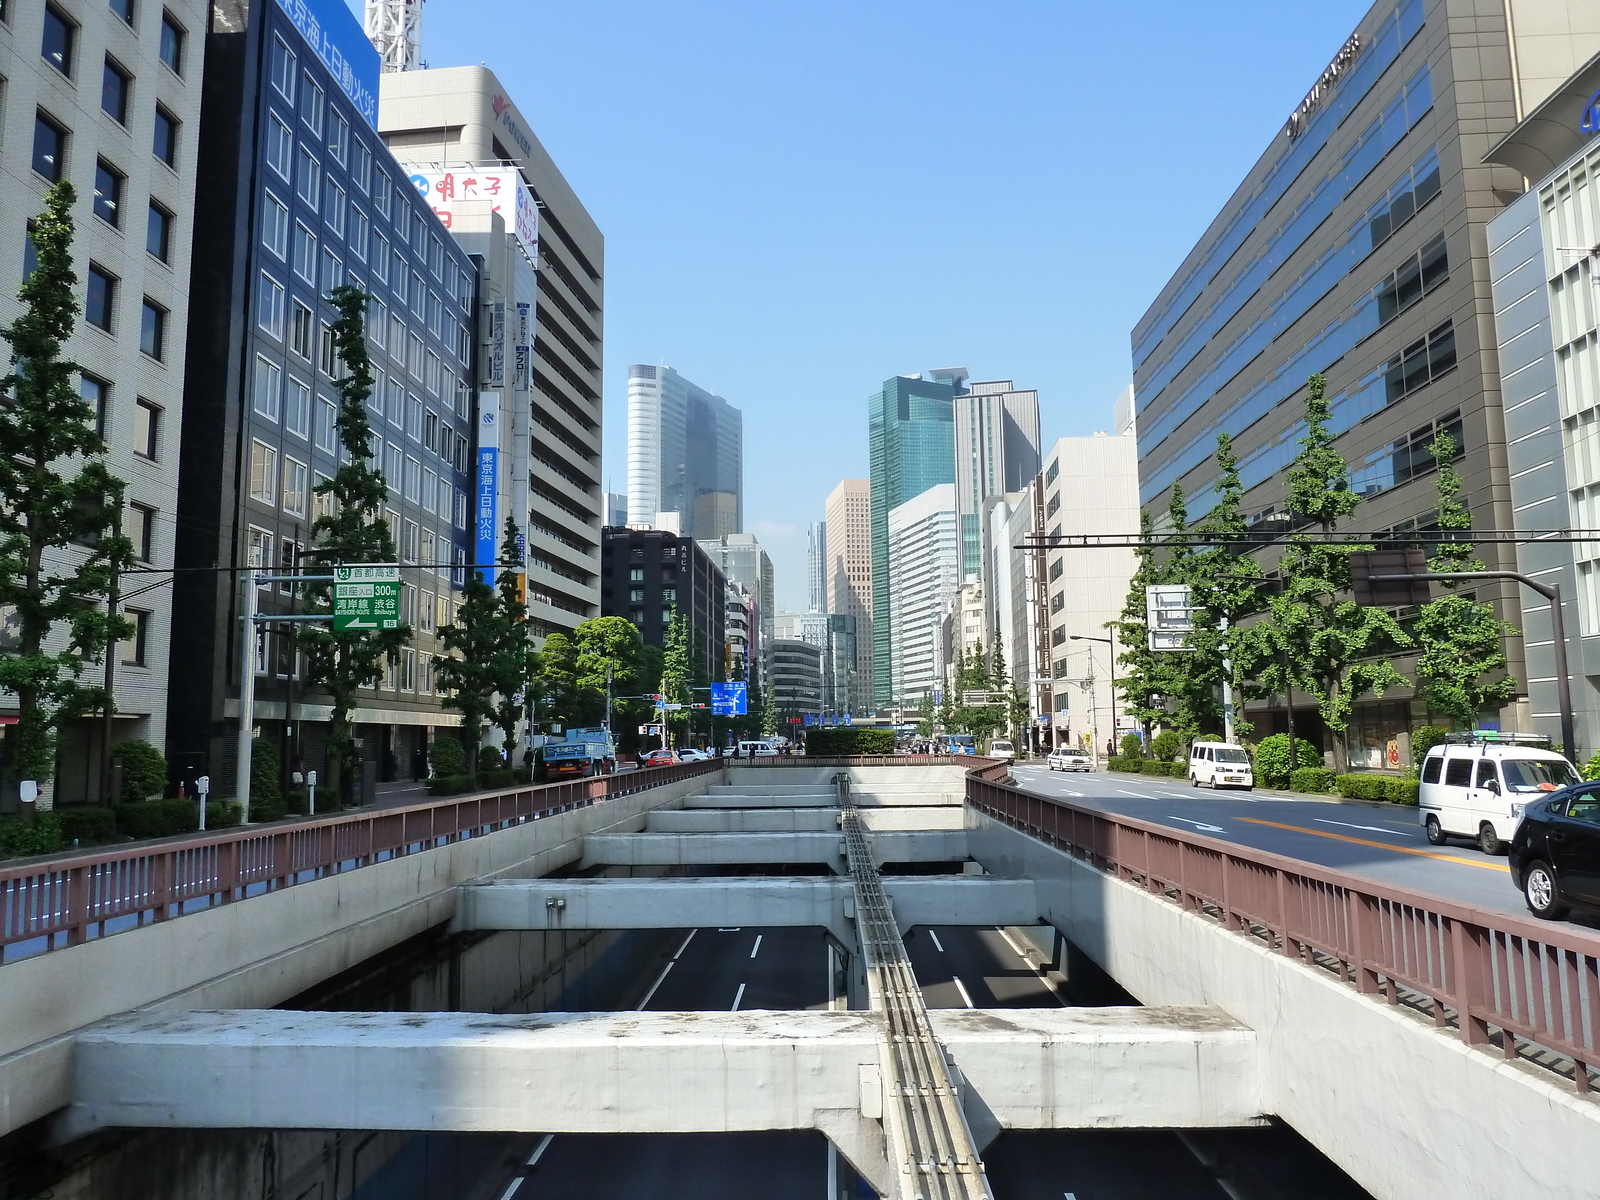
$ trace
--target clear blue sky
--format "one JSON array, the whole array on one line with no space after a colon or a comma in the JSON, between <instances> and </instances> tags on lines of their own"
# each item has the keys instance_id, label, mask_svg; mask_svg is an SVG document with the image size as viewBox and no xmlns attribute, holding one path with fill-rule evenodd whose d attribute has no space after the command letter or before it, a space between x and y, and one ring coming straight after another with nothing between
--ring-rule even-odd
<instances>
[{"instance_id":1,"label":"clear blue sky","mask_svg":"<svg viewBox=\"0 0 1600 1200\"><path fill-rule=\"evenodd\" d=\"M782 607L804 607L805 523L820 519L824 497L840 477L867 475L865 398L888 376L953 365L1040 389L1045 442L1106 427L1111 403L1130 378L1129 330L1367 9L1368 1L1166 0L1088 4L1062 0L581 0L428 0L423 17L423 56L434 67L482 61L498 74L606 235L605 470L616 491L626 489L626 366L664 361L744 411L746 522L773 554Z\"/></svg>"}]
</instances>

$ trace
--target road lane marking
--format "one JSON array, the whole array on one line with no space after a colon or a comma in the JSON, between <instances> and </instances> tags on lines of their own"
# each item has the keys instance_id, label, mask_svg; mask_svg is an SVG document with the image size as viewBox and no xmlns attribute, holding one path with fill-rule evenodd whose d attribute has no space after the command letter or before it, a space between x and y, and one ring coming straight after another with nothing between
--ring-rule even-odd
<instances>
[{"instance_id":1,"label":"road lane marking","mask_svg":"<svg viewBox=\"0 0 1600 1200\"><path fill-rule=\"evenodd\" d=\"M752 959L756 958L758 952L764 935L758 934L751 952L750 957Z\"/></svg>"},{"instance_id":2,"label":"road lane marking","mask_svg":"<svg viewBox=\"0 0 1600 1200\"><path fill-rule=\"evenodd\" d=\"M1320 818L1313 818L1317 823L1321 823L1340 826L1347 828L1383 833L1389 836L1404 837L1408 835L1396 830L1373 826L1356 824Z\"/></svg>"},{"instance_id":3,"label":"road lane marking","mask_svg":"<svg viewBox=\"0 0 1600 1200\"><path fill-rule=\"evenodd\" d=\"M547 1134L541 1141L527 1162L527 1167L531 1168L535 1166L553 1140L554 1134Z\"/></svg>"},{"instance_id":4,"label":"road lane marking","mask_svg":"<svg viewBox=\"0 0 1600 1200\"><path fill-rule=\"evenodd\" d=\"M636 1012L644 1010L656 992L665 980L667 975L686 949L689 943L698 931L697 929L691 931L663 969L649 990L636 1008Z\"/></svg>"},{"instance_id":5,"label":"road lane marking","mask_svg":"<svg viewBox=\"0 0 1600 1200\"><path fill-rule=\"evenodd\" d=\"M517 1192L524 1181L524 1177L518 1174L510 1183L500 1197L500 1200L510 1200Z\"/></svg>"},{"instance_id":6,"label":"road lane marking","mask_svg":"<svg viewBox=\"0 0 1600 1200\"><path fill-rule=\"evenodd\" d=\"M1236 820L1298 832L1359 845L1487 869L1509 874L1509 866L1504 864L1477 860L1410 847L1397 846L1328 831L1322 831L1255 818L1237 817Z\"/></svg>"},{"instance_id":7,"label":"road lane marking","mask_svg":"<svg viewBox=\"0 0 1600 1200\"><path fill-rule=\"evenodd\" d=\"M737 1011L739 1007L746 989L746 984L742 983L738 987L737 992L730 1011Z\"/></svg>"},{"instance_id":8,"label":"road lane marking","mask_svg":"<svg viewBox=\"0 0 1600 1200\"><path fill-rule=\"evenodd\" d=\"M938 950L942 953L944 952L944 948L937 935L932 929L929 929L929 935Z\"/></svg>"},{"instance_id":9,"label":"road lane marking","mask_svg":"<svg viewBox=\"0 0 1600 1200\"><path fill-rule=\"evenodd\" d=\"M1011 948L1038 977L1045 985L1060 1005L1067 1008L1067 1001L1062 997L1056 984L1049 977L1042 965L1035 964L1026 951L1011 938L1004 928L996 927L998 932Z\"/></svg>"},{"instance_id":10,"label":"road lane marking","mask_svg":"<svg viewBox=\"0 0 1600 1200\"><path fill-rule=\"evenodd\" d=\"M953 981L959 992L967 1008L971 1009L975 1007L969 993L960 979L956 976L952 976Z\"/></svg>"},{"instance_id":11,"label":"road lane marking","mask_svg":"<svg viewBox=\"0 0 1600 1200\"><path fill-rule=\"evenodd\" d=\"M1166 814L1162 818L1192 825L1199 830L1209 832L1224 832L1224 828L1191 819ZM1237 818L1243 820L1249 820L1249 818Z\"/></svg>"},{"instance_id":12,"label":"road lane marking","mask_svg":"<svg viewBox=\"0 0 1600 1200\"><path fill-rule=\"evenodd\" d=\"M741 927L733 927L729 928L719 928L717 932L737 932L741 931Z\"/></svg>"},{"instance_id":13,"label":"road lane marking","mask_svg":"<svg viewBox=\"0 0 1600 1200\"><path fill-rule=\"evenodd\" d=\"M1119 788L1115 790L1121 794L1135 798L1144 799L1152 799L1157 798L1140 793L1134 792Z\"/></svg>"}]
</instances>

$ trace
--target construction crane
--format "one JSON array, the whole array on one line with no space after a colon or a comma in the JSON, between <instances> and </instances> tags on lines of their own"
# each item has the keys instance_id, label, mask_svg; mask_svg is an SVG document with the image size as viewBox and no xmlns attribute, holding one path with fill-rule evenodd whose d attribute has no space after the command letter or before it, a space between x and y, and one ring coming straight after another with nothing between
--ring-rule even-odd
<instances>
[{"instance_id":1,"label":"construction crane","mask_svg":"<svg viewBox=\"0 0 1600 1200\"><path fill-rule=\"evenodd\" d=\"M420 58L420 19L423 0L365 0L365 34L380 54L381 70L386 73L421 69L423 65Z\"/></svg>"}]
</instances>

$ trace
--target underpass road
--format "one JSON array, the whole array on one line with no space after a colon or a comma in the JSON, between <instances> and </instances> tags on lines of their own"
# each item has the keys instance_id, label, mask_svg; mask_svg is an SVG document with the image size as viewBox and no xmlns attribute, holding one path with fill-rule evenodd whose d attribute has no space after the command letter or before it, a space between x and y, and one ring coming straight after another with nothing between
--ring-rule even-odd
<instances>
[{"instance_id":1,"label":"underpass road","mask_svg":"<svg viewBox=\"0 0 1600 1200\"><path fill-rule=\"evenodd\" d=\"M1452 839L1440 848L1428 845L1413 808L1377 803L1191 788L1186 781L1114 774L1050 772L1046 767L1023 764L1013 769L1016 780L1026 791L1063 798L1083 807L1134 817L1352 873L1375 881L1420 891L1494 911L1527 916L1527 910L1511 879L1505 856L1487 856L1465 839ZM1596 922L1581 918L1577 927L1596 930Z\"/></svg>"},{"instance_id":2,"label":"underpass road","mask_svg":"<svg viewBox=\"0 0 1600 1200\"><path fill-rule=\"evenodd\" d=\"M1065 1003L1022 954L1026 944L1013 941L1013 936L993 927L924 926L911 930L904 941L928 1008L1054 1008Z\"/></svg>"}]
</instances>

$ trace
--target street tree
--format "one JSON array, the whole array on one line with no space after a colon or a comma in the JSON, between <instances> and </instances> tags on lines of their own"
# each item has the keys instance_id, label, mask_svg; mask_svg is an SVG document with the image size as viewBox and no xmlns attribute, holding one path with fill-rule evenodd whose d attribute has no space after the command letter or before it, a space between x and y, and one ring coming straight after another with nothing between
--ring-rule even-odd
<instances>
[{"instance_id":1,"label":"street tree","mask_svg":"<svg viewBox=\"0 0 1600 1200\"><path fill-rule=\"evenodd\" d=\"M1516 679L1506 672L1505 638L1518 636L1515 626L1496 617L1494 607L1460 591L1465 581L1439 581L1445 593L1422 607L1413 626L1419 649L1417 664L1419 692L1432 711L1448 715L1466 728L1484 711L1505 706L1516 692ZM1431 572L1480 571L1486 569L1472 543L1459 535L1472 527L1469 510L1459 497L1464 483L1454 464L1458 447L1452 436L1441 431L1430 448L1437 466L1438 522L1442 538L1427 561Z\"/></svg>"},{"instance_id":2,"label":"street tree","mask_svg":"<svg viewBox=\"0 0 1600 1200\"><path fill-rule=\"evenodd\" d=\"M1349 467L1334 447L1323 374L1309 377L1306 404L1306 433L1300 440L1300 451L1287 474L1289 511L1311 528L1291 535L1278 567L1282 589L1269 598L1269 618L1251 623L1239 640L1241 657L1250 675L1267 692L1287 694L1290 687L1298 687L1316 700L1323 722L1331 734L1335 769L1342 773L1349 767L1345 735L1356 700L1370 692L1381 695L1390 687L1407 682L1386 657L1395 650L1411 646L1413 640L1386 610L1353 603L1347 596L1351 585L1350 554L1372 548L1331 538L1358 507L1362 498L1350 488Z\"/></svg>"},{"instance_id":3,"label":"street tree","mask_svg":"<svg viewBox=\"0 0 1600 1200\"><path fill-rule=\"evenodd\" d=\"M1146 588L1164 582L1165 577L1156 544L1153 519L1148 512L1141 512L1139 543L1135 550L1135 566L1120 618L1108 624L1122 650L1115 664L1122 669L1112 685L1123 692L1123 711L1142 725L1148 735L1153 723L1167 718L1165 699L1170 664L1163 660L1168 656L1150 649ZM1087 732L1089 723L1084 723L1079 732Z\"/></svg>"},{"instance_id":4,"label":"street tree","mask_svg":"<svg viewBox=\"0 0 1600 1200\"><path fill-rule=\"evenodd\" d=\"M38 262L17 293L25 311L0 333L10 349L10 370L0 383L0 613L11 614L14 644L0 650L0 689L16 694L19 718L6 739L17 778L49 783L54 773L58 732L67 719L113 704L103 688L80 681L86 665L102 661L110 642L132 635L130 622L109 616L102 604L118 571L133 564L133 545L119 533L124 484L106 469L106 445L73 377L80 368L62 356L62 344L72 335L78 308L72 253L74 188L64 180L51 188L29 234Z\"/></svg>"},{"instance_id":5,"label":"street tree","mask_svg":"<svg viewBox=\"0 0 1600 1200\"><path fill-rule=\"evenodd\" d=\"M511 567L511 563L525 568L522 540L514 521L508 514L504 527L495 586L499 628L505 639L491 659L495 700L493 719L500 731L508 766L513 766L515 751L520 742L519 729L523 719L534 653L529 636L528 612L523 593L526 585L526 574Z\"/></svg>"},{"instance_id":6,"label":"street tree","mask_svg":"<svg viewBox=\"0 0 1600 1200\"><path fill-rule=\"evenodd\" d=\"M435 671L438 686L445 691L441 704L462 714L461 737L468 773L476 784L479 764L478 748L486 725L494 715L495 661L506 639L500 606L494 590L476 569L470 573L454 623L441 627L437 633L447 653L436 658Z\"/></svg>"},{"instance_id":7,"label":"street tree","mask_svg":"<svg viewBox=\"0 0 1600 1200\"><path fill-rule=\"evenodd\" d=\"M595 721L586 723L598 724L604 715L608 668L612 696L635 696L653 690L654 683L645 679L647 658L644 652L646 648L636 626L624 617L610 616L590 619L581 623L572 634L577 648L574 683L594 704ZM648 716L653 706L648 702L632 699L615 701L614 707L623 722Z\"/></svg>"},{"instance_id":8,"label":"street tree","mask_svg":"<svg viewBox=\"0 0 1600 1200\"><path fill-rule=\"evenodd\" d=\"M665 704L676 704L684 707L664 712L666 723L673 736L669 743L675 745L679 732L687 721L690 711L687 707L691 702L692 665L690 651L691 637L684 608L675 604L666 633L659 690Z\"/></svg>"},{"instance_id":9,"label":"street tree","mask_svg":"<svg viewBox=\"0 0 1600 1200\"><path fill-rule=\"evenodd\" d=\"M356 287L341 284L328 297L337 314L331 330L337 368L333 385L339 397L337 425L343 461L332 477L317 484L314 492L328 501L327 510L312 525L313 545L307 556L322 566L396 563L397 557L389 526L382 513L388 487L373 449L373 438L366 413L374 382L364 334L366 294ZM332 631L331 625L308 623L298 639L306 654L308 685L328 693L332 708L327 739L329 775L340 782L342 796L350 796L346 768L350 747L350 715L359 690L380 680L385 659L393 665L412 634L404 623L393 629ZM325 582L308 586L308 610L314 614L332 613L331 587Z\"/></svg>"}]
</instances>

